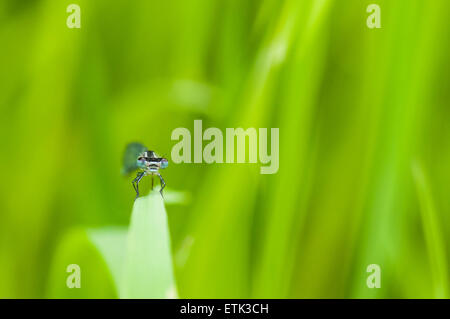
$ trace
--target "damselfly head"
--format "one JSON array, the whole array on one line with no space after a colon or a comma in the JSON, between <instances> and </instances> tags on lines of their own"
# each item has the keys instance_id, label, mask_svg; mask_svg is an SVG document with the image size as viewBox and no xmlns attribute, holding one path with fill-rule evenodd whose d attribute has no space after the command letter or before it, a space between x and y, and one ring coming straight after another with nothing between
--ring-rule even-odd
<instances>
[{"instance_id":1,"label":"damselfly head","mask_svg":"<svg viewBox=\"0 0 450 319\"><path fill-rule=\"evenodd\" d=\"M125 174L134 170L138 170L136 178L132 182L134 188L136 192L136 198L139 198L139 183L144 176L152 175L152 189L153 187L153 177L154 175L158 176L161 182L161 187L160 191L161 195L163 190L166 185L161 175L158 171L160 169L168 168L168 161L165 157L160 157L153 151L149 150L143 145L139 143L131 143L127 145L124 155L122 172Z\"/></svg>"}]
</instances>

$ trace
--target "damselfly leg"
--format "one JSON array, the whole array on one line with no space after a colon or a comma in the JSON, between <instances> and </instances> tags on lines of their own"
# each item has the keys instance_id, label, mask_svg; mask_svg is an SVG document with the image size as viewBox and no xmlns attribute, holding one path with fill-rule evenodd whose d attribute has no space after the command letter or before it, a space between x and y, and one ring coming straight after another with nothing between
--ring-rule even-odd
<instances>
[{"instance_id":1,"label":"damselfly leg","mask_svg":"<svg viewBox=\"0 0 450 319\"><path fill-rule=\"evenodd\" d=\"M132 182L134 188L136 192L136 200L139 196L139 183L142 178L145 174L145 172L138 172L136 177Z\"/></svg>"},{"instance_id":2,"label":"damselfly leg","mask_svg":"<svg viewBox=\"0 0 450 319\"><path fill-rule=\"evenodd\" d=\"M158 172L157 175L160 178L161 186L160 192L161 196L165 197L163 195L163 189L164 189L166 185L163 178L162 177Z\"/></svg>"}]
</instances>

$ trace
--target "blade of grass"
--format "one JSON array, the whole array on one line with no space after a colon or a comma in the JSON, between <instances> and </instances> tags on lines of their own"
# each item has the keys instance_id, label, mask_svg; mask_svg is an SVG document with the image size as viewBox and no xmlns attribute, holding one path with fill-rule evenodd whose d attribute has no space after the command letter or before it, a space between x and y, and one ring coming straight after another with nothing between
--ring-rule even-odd
<instances>
[{"instance_id":1,"label":"blade of grass","mask_svg":"<svg viewBox=\"0 0 450 319\"><path fill-rule=\"evenodd\" d=\"M171 246L166 212L161 195L157 192L152 192L147 196L137 199L134 204L128 236L127 249L127 253L125 258L124 273L120 293L120 298L166 298L175 296L175 285L171 252Z\"/></svg>"}]
</instances>

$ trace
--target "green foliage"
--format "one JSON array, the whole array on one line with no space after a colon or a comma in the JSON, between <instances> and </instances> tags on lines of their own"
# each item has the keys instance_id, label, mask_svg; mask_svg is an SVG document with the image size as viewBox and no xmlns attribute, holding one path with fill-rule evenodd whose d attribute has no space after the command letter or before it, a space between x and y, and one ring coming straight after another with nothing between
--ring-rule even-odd
<instances>
[{"instance_id":1,"label":"green foliage","mask_svg":"<svg viewBox=\"0 0 450 319\"><path fill-rule=\"evenodd\" d=\"M116 298L118 295L111 272L105 260L105 256L99 248L105 248L105 246L97 246L87 232L82 230L75 230L70 233L62 240L62 244L58 247L51 266L47 297L52 298ZM73 264L80 266L80 288L69 288L67 284L68 277L73 272L67 272L67 267Z\"/></svg>"},{"instance_id":2,"label":"green foliage","mask_svg":"<svg viewBox=\"0 0 450 319\"><path fill-rule=\"evenodd\" d=\"M448 292L448 266L445 248L445 241L442 234L442 228L437 214L428 179L419 163L414 161L412 168L413 176L415 181L420 203L422 220L427 248L429 257L435 297L440 299L449 297Z\"/></svg>"},{"instance_id":3,"label":"green foliage","mask_svg":"<svg viewBox=\"0 0 450 319\"><path fill-rule=\"evenodd\" d=\"M152 192L148 196L137 199L134 206L128 231L121 227L108 227L100 229L79 230L71 232L63 241L56 254L52 266L48 297L53 298L112 298L120 296L122 298L176 298L176 289L173 274L170 240L167 222L167 217L162 198L158 192ZM71 288L66 285L66 279L71 273L64 272L67 265L76 264L81 268L81 288Z\"/></svg>"},{"instance_id":4,"label":"green foliage","mask_svg":"<svg viewBox=\"0 0 450 319\"><path fill-rule=\"evenodd\" d=\"M400 298L449 297L448 256L450 252L450 202L447 195L450 178L450 71L448 61L450 53L450 0L376 0L381 8L381 29L366 28L368 0L162 1L77 1L81 8L82 29L66 28L66 7L71 2L43 0L29 1L5 0L0 2L0 76L0 121L2 182L0 196L0 297L166 297L174 281L170 261L172 257L179 297L307 297ZM203 127L280 127L280 167L277 175L259 175L259 164L171 164L162 173L170 191L166 193L167 222L161 202L151 196L137 201L130 221L134 195L131 179L121 176L124 146L136 140L170 159L172 130L180 126L192 129L194 119L203 119ZM66 289L66 266L78 259L83 275L81 290ZM381 289L369 289L366 285L368 264L381 265ZM140 188L143 195L151 188L151 178L143 178ZM127 242L124 230L133 229ZM123 255L132 246L133 255Z\"/></svg>"}]
</instances>

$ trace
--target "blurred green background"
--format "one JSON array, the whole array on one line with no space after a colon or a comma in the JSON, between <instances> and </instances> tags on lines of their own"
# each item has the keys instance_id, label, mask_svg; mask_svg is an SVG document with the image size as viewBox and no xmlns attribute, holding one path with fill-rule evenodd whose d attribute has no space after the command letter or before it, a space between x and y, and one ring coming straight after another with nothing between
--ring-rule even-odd
<instances>
[{"instance_id":1,"label":"blurred green background","mask_svg":"<svg viewBox=\"0 0 450 319\"><path fill-rule=\"evenodd\" d=\"M0 298L60 297L50 293L52 272L66 272L51 266L64 236L74 230L128 225L134 197L131 179L120 175L122 153L127 142L140 141L170 159L172 130L178 127L193 129L193 119L203 119L203 127L280 127L280 168L276 175L259 175L260 164L172 164L163 173L169 191L184 193L186 201L167 205L178 297L363 298L396 298L449 297L448 261L450 232L450 66L450 2L446 0L277 0L105 1L76 0L81 9L81 29L68 29L66 8L72 1L38 0L0 0L0 130L1 134L0 235ZM372 3L380 4L382 29L367 29L367 6ZM366 285L368 264L381 266L381 289L369 289ZM106 297L107 274L95 273L99 283L83 296ZM148 193L149 179L142 186Z\"/></svg>"}]
</instances>

